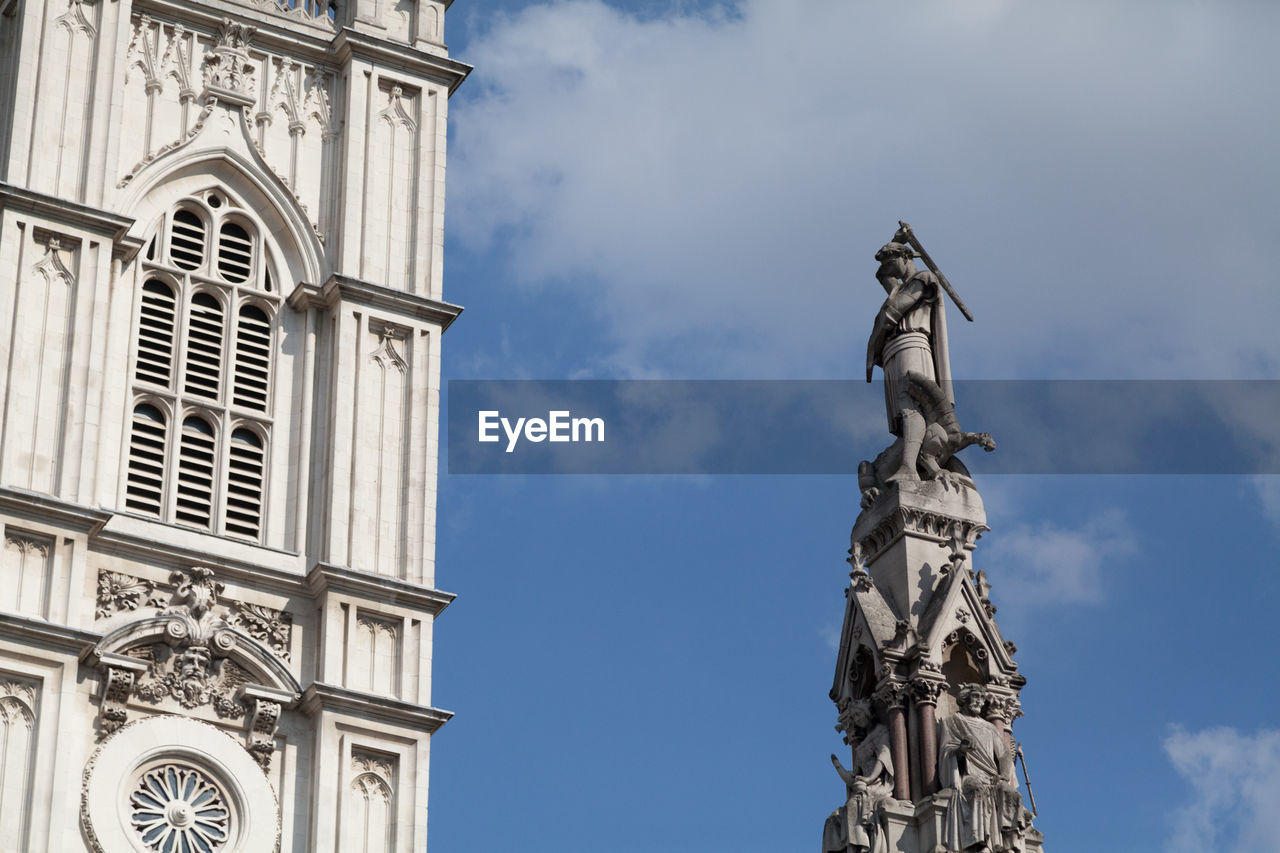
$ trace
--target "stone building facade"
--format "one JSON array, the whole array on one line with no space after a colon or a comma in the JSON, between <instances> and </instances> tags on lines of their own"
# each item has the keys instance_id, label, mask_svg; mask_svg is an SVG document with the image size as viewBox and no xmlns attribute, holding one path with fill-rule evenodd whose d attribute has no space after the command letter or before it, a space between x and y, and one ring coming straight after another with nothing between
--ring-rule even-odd
<instances>
[{"instance_id":1,"label":"stone building facade","mask_svg":"<svg viewBox=\"0 0 1280 853\"><path fill-rule=\"evenodd\" d=\"M435 587L434 543L441 335L461 310L441 298L446 102L470 69L449 58L442 36L447 0L0 0L0 460L0 851L416 851L425 850L430 737L450 716L431 704L432 623L452 598Z\"/></svg>"}]
</instances>

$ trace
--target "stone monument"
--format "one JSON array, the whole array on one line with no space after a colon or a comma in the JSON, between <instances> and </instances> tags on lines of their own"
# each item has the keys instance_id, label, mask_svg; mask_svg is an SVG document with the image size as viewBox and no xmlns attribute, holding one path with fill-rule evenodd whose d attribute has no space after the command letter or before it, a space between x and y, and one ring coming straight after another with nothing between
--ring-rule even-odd
<instances>
[{"instance_id":1,"label":"stone monument","mask_svg":"<svg viewBox=\"0 0 1280 853\"><path fill-rule=\"evenodd\" d=\"M851 534L846 608L830 697L838 708L837 728L851 750L852 770L831 756L846 789L846 802L826 819L821 853L1041 853L1043 837L1032 825L1034 799L1020 791L1014 765L1022 750L1012 739L1012 722L1020 715L1019 692L1026 682L1013 659L1014 645L1004 640L997 625L986 574L972 566L977 539L988 530L982 500L957 452L976 443L991 452L996 445L989 434L964 432L957 421L947 345L944 293L969 321L971 314L905 222L877 254L877 279L887 294L874 322L867 349L866 378L871 382L876 365L883 370L888 427L895 439L877 458L859 465L860 512Z\"/></svg>"}]
</instances>

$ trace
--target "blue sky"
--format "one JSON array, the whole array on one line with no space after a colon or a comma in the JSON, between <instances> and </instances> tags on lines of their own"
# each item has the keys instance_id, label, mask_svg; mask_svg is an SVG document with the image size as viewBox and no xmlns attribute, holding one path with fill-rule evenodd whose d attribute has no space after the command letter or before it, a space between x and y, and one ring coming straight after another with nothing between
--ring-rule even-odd
<instances>
[{"instance_id":1,"label":"blue sky","mask_svg":"<svg viewBox=\"0 0 1280 853\"><path fill-rule=\"evenodd\" d=\"M881 297L871 257L901 217L910 221L978 318L950 323L953 368L963 378L1274 378L1280 368L1280 294L1270 253L1280 230L1280 127L1270 112L1280 8L1249 2L912 3L788 0L733 4L457 1L448 13L450 51L477 69L451 102L445 296L468 309L445 337L445 378L848 378L860 375L866 333ZM470 477L440 477L437 584L460 595L437 624L434 703L458 714L433 740L431 850L457 853L497 847L525 851L814 851L824 818L844 794L826 756L840 748L829 689L858 493L850 477ZM991 527L974 558L990 575L1001 624L1029 681L1019 724L1050 850L1180 852L1280 850L1280 735L1271 638L1280 489L1272 477L986 477L980 483Z\"/></svg>"}]
</instances>

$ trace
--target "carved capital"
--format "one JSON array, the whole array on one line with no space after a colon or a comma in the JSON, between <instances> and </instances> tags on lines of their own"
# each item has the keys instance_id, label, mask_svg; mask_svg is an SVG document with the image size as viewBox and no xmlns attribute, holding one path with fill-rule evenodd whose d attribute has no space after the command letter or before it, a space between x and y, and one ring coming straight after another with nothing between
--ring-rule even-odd
<instances>
[{"instance_id":1,"label":"carved capital","mask_svg":"<svg viewBox=\"0 0 1280 853\"><path fill-rule=\"evenodd\" d=\"M874 699L883 705L887 710L899 709L903 707L908 696L907 688L904 683L894 680L887 680L874 692Z\"/></svg>"},{"instance_id":2,"label":"carved capital","mask_svg":"<svg viewBox=\"0 0 1280 853\"><path fill-rule=\"evenodd\" d=\"M918 703L931 704L936 705L938 698L946 687L945 682L933 678L917 677L909 682L910 693L913 700Z\"/></svg>"},{"instance_id":3,"label":"carved capital","mask_svg":"<svg viewBox=\"0 0 1280 853\"><path fill-rule=\"evenodd\" d=\"M986 710L986 718L995 724L1008 726L1019 717L1023 716L1019 697L1015 694L1006 694L992 692Z\"/></svg>"}]
</instances>

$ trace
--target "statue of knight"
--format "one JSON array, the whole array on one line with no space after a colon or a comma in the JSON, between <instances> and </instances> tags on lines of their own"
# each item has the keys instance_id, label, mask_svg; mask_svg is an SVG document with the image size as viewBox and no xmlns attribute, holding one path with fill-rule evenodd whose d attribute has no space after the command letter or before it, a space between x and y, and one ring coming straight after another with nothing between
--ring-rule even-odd
<instances>
[{"instance_id":1,"label":"statue of knight","mask_svg":"<svg viewBox=\"0 0 1280 853\"><path fill-rule=\"evenodd\" d=\"M974 318L933 262L907 223L901 221L892 241L884 245L874 257L880 264L876 277L888 295L878 313L867 345L866 378L870 383L875 365L883 368L889 431L897 438L874 462L863 461L859 467L859 485L864 509L872 505L889 483L923 479L958 483L967 478L967 471L953 454L974 443L990 452L996 445L988 433L966 433L961 430L954 414L954 397L947 344L945 308L940 295L945 290L968 321ZM925 260L928 270L916 270L914 258Z\"/></svg>"}]
</instances>

